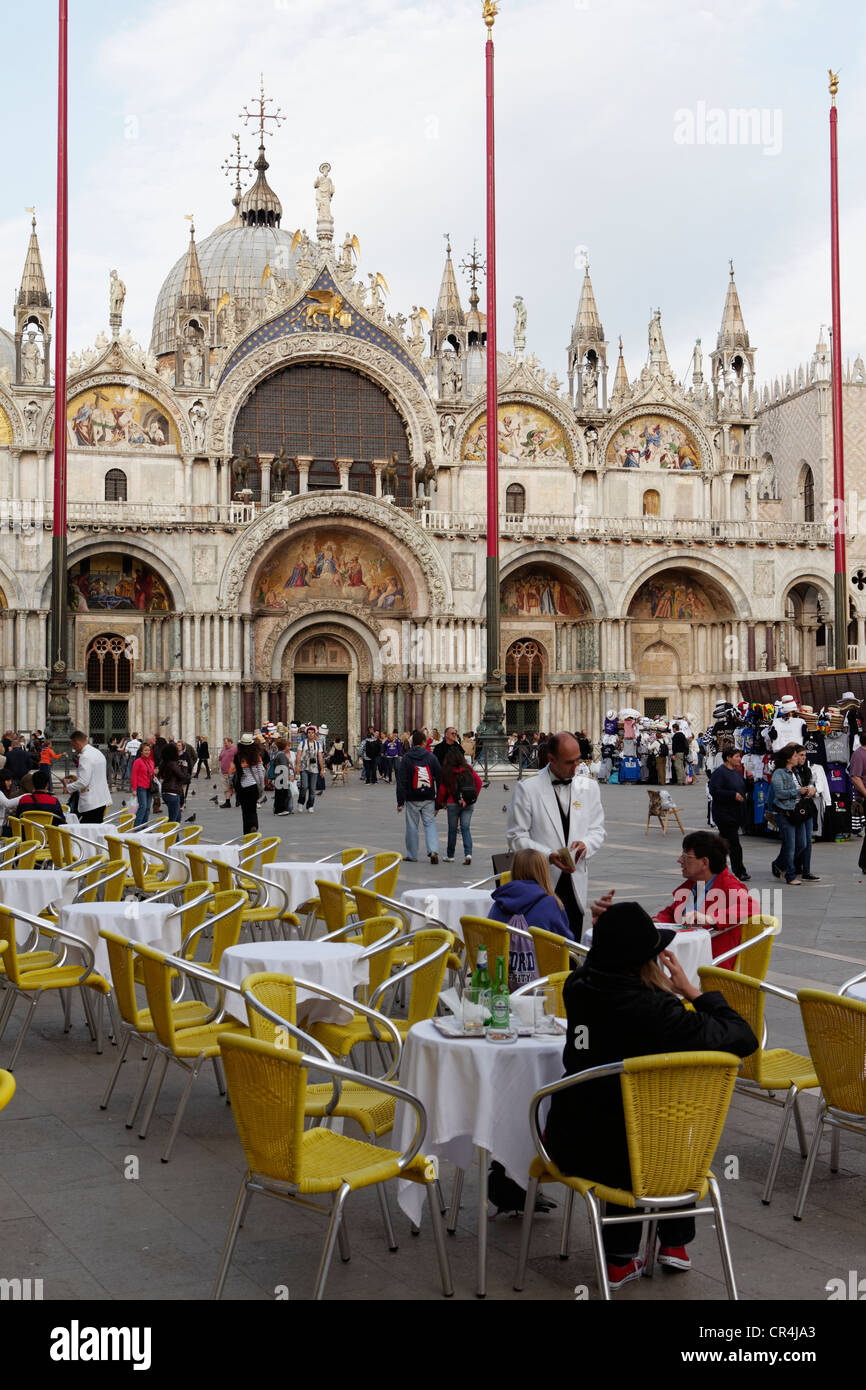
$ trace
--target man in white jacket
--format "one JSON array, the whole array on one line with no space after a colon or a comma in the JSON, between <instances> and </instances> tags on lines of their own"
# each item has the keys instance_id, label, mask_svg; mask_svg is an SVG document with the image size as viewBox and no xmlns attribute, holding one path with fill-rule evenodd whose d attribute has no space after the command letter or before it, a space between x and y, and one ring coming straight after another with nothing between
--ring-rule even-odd
<instances>
[{"instance_id":1,"label":"man in white jacket","mask_svg":"<svg viewBox=\"0 0 866 1390\"><path fill-rule=\"evenodd\" d=\"M106 760L103 754L90 743L84 733L76 730L71 733L70 740L73 750L79 756L75 778L63 778L64 792L79 792L78 811L79 820L83 823L102 823L106 806L113 804L108 784Z\"/></svg>"},{"instance_id":2,"label":"man in white jacket","mask_svg":"<svg viewBox=\"0 0 866 1390\"><path fill-rule=\"evenodd\" d=\"M581 758L579 743L569 732L552 735L548 745L548 764L537 776L519 781L514 787L507 823L508 851L531 847L544 853L554 870L559 870L559 878L554 883L554 890L563 903L576 940L581 940L583 915L588 897L587 859L600 848L605 838L604 816L599 788L593 780L576 775ZM572 869L558 851L568 848L575 862Z\"/></svg>"}]
</instances>

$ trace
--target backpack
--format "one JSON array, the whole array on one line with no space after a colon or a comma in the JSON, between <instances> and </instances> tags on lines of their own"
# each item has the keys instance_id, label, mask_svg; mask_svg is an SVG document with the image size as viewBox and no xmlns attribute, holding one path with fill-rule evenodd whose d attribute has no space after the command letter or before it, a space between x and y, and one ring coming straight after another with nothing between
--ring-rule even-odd
<instances>
[{"instance_id":1,"label":"backpack","mask_svg":"<svg viewBox=\"0 0 866 1390\"><path fill-rule=\"evenodd\" d=\"M412 800L422 800L433 799L435 792L433 781L432 770L429 764L420 764L416 763L412 765L411 782Z\"/></svg>"},{"instance_id":2,"label":"backpack","mask_svg":"<svg viewBox=\"0 0 866 1390\"><path fill-rule=\"evenodd\" d=\"M477 790L474 779L470 773L461 772L459 778L455 780L455 799L460 807L468 807L474 805L477 801Z\"/></svg>"},{"instance_id":3,"label":"backpack","mask_svg":"<svg viewBox=\"0 0 866 1390\"><path fill-rule=\"evenodd\" d=\"M533 943L523 937L511 937L508 967L508 983L509 993L512 993L523 985L539 977ZM529 933L529 924L523 914L515 914L509 919L508 927Z\"/></svg>"}]
</instances>

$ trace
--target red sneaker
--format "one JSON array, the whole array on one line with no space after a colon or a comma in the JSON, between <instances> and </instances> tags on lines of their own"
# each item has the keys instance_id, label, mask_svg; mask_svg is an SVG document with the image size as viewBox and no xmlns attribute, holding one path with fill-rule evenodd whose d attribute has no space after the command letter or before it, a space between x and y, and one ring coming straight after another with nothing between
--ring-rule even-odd
<instances>
[{"instance_id":1,"label":"red sneaker","mask_svg":"<svg viewBox=\"0 0 866 1390\"><path fill-rule=\"evenodd\" d=\"M639 1257L634 1257L627 1265L619 1265L608 1262L607 1267L608 1280L611 1290L616 1290L631 1281L641 1277L644 1267L644 1260Z\"/></svg>"},{"instance_id":2,"label":"red sneaker","mask_svg":"<svg viewBox=\"0 0 866 1390\"><path fill-rule=\"evenodd\" d=\"M692 1268L691 1261L685 1246L671 1247L659 1246L658 1263L676 1270L686 1271Z\"/></svg>"}]
</instances>

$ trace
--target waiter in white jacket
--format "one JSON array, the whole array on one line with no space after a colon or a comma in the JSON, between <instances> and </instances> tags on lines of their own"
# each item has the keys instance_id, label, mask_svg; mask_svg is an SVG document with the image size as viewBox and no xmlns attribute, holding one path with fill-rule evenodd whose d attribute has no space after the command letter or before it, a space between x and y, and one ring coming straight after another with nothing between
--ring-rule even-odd
<instances>
[{"instance_id":1,"label":"waiter in white jacket","mask_svg":"<svg viewBox=\"0 0 866 1390\"><path fill-rule=\"evenodd\" d=\"M561 871L553 889L565 907L575 939L580 942L588 891L587 859L601 847L605 837L604 815L598 785L589 778L576 775L581 759L579 744L572 734L564 732L552 736L548 744L548 764L536 777L519 781L514 788L507 823L507 841L510 852L529 847L545 854L553 868ZM575 865L572 869L559 852L564 847L570 851Z\"/></svg>"},{"instance_id":2,"label":"waiter in white jacket","mask_svg":"<svg viewBox=\"0 0 866 1390\"><path fill-rule=\"evenodd\" d=\"M79 791L78 814L80 823L102 823L106 806L112 805L112 797L108 785L106 759L100 751L88 742L87 736L83 732L75 730L70 736L71 746L79 758L75 778L63 778L64 792Z\"/></svg>"}]
</instances>

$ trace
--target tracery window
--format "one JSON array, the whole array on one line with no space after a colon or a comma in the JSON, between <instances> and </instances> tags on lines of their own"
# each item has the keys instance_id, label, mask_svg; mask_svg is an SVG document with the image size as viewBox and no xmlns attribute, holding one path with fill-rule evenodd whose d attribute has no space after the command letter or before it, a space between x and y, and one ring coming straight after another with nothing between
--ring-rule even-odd
<instances>
[{"instance_id":1,"label":"tracery window","mask_svg":"<svg viewBox=\"0 0 866 1390\"><path fill-rule=\"evenodd\" d=\"M121 469L110 469L104 477L105 501L127 501L127 476Z\"/></svg>"},{"instance_id":2,"label":"tracery window","mask_svg":"<svg viewBox=\"0 0 866 1390\"><path fill-rule=\"evenodd\" d=\"M506 654L505 673L505 694L543 694L544 682L544 655L541 647L532 639L521 639L511 644Z\"/></svg>"},{"instance_id":3,"label":"tracery window","mask_svg":"<svg viewBox=\"0 0 866 1390\"><path fill-rule=\"evenodd\" d=\"M506 493L506 515L524 515L526 498L525 490L522 485L514 483L508 486Z\"/></svg>"},{"instance_id":4,"label":"tracery window","mask_svg":"<svg viewBox=\"0 0 866 1390\"><path fill-rule=\"evenodd\" d=\"M89 645L86 658L86 687L89 694L128 694L132 688L133 663L128 648L128 639L114 634L102 634L93 639Z\"/></svg>"}]
</instances>

